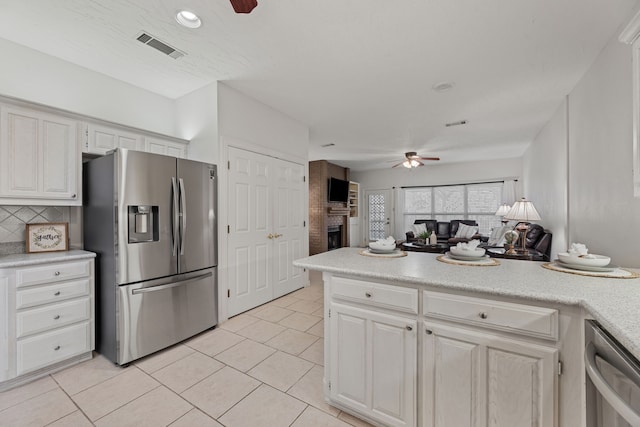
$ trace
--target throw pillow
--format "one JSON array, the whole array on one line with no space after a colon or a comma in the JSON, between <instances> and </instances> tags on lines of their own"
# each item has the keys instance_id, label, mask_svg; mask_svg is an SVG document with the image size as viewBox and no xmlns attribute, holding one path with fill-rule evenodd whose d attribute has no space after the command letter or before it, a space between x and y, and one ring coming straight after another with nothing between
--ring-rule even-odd
<instances>
[{"instance_id":1,"label":"throw pillow","mask_svg":"<svg viewBox=\"0 0 640 427\"><path fill-rule=\"evenodd\" d=\"M455 238L461 238L470 239L475 235L477 231L477 227L473 226L465 225L467 224L460 223L458 229L456 233Z\"/></svg>"},{"instance_id":2,"label":"throw pillow","mask_svg":"<svg viewBox=\"0 0 640 427\"><path fill-rule=\"evenodd\" d=\"M503 246L505 243L505 236L506 232L512 229L513 227L506 225L499 227L495 227L492 231L492 233L487 243L490 246Z\"/></svg>"},{"instance_id":3,"label":"throw pillow","mask_svg":"<svg viewBox=\"0 0 640 427\"><path fill-rule=\"evenodd\" d=\"M414 235L416 238L420 236L423 233L427 231L426 224L424 223L421 223L417 224L413 224L413 229Z\"/></svg>"}]
</instances>

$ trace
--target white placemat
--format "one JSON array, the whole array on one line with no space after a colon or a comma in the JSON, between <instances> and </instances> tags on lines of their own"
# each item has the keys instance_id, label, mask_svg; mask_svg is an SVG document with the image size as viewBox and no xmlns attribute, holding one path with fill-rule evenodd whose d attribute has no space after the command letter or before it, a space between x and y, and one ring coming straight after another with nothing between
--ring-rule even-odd
<instances>
[{"instance_id":1,"label":"white placemat","mask_svg":"<svg viewBox=\"0 0 640 427\"><path fill-rule=\"evenodd\" d=\"M457 265L472 266L497 266L501 263L496 259L489 257L471 261L459 260L451 258L445 254L437 257L436 259L441 262Z\"/></svg>"},{"instance_id":2,"label":"white placemat","mask_svg":"<svg viewBox=\"0 0 640 427\"><path fill-rule=\"evenodd\" d=\"M636 278L640 277L640 275L634 272L624 269L620 268L616 268L610 272L595 272L571 269L571 268L561 266L555 262L548 263L542 264L542 267L555 271L572 274L595 277L615 278L630 279Z\"/></svg>"},{"instance_id":3,"label":"white placemat","mask_svg":"<svg viewBox=\"0 0 640 427\"><path fill-rule=\"evenodd\" d=\"M359 255L381 258L395 258L407 256L406 252L396 248L393 252L389 253L374 253L367 249L364 250L358 253L361 254Z\"/></svg>"}]
</instances>

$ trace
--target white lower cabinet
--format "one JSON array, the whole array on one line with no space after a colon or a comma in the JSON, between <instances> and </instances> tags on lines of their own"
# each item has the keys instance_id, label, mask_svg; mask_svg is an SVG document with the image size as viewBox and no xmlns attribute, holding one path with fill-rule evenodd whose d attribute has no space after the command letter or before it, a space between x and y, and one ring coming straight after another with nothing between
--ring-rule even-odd
<instances>
[{"instance_id":1,"label":"white lower cabinet","mask_svg":"<svg viewBox=\"0 0 640 427\"><path fill-rule=\"evenodd\" d=\"M417 323L414 319L341 304L332 303L330 307L330 327L332 332L330 336L330 398L336 402L353 409L374 420L389 426L415 426L416 408L417 346Z\"/></svg>"},{"instance_id":2,"label":"white lower cabinet","mask_svg":"<svg viewBox=\"0 0 640 427\"><path fill-rule=\"evenodd\" d=\"M71 261L60 261L60 257L56 258L56 262L43 262L31 266L8 268L0 268L0 305L1 311L0 326L3 326L2 343L0 350L0 391L41 376L83 359L90 358L94 346L94 265L93 254L80 252L87 255L87 259L75 259Z\"/></svg>"},{"instance_id":3,"label":"white lower cabinet","mask_svg":"<svg viewBox=\"0 0 640 427\"><path fill-rule=\"evenodd\" d=\"M387 426L458 427L558 427L559 402L558 383L559 350L563 344L559 336L559 313L556 309L448 293L323 274L325 289L325 305L329 308L325 326L325 395L330 403L376 424Z\"/></svg>"},{"instance_id":4,"label":"white lower cabinet","mask_svg":"<svg viewBox=\"0 0 640 427\"><path fill-rule=\"evenodd\" d=\"M451 426L462 427L501 427L529 426L548 427L557 425L556 417L557 379L556 369L558 360L556 348L497 335L480 330L475 330L428 321L422 323L424 332L422 365L423 427Z\"/></svg>"}]
</instances>

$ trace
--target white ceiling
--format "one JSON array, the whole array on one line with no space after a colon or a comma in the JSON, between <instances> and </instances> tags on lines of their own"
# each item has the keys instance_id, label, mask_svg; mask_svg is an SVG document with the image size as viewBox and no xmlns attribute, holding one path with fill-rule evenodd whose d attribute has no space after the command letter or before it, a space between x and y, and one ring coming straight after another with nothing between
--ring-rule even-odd
<instances>
[{"instance_id":1,"label":"white ceiling","mask_svg":"<svg viewBox=\"0 0 640 427\"><path fill-rule=\"evenodd\" d=\"M630 17L637 0L259 0L259 6L249 15L236 15L227 0L0 0L0 37L16 42L174 99L218 80L308 125L311 133L310 159L328 159L356 170L387 167L407 150L442 158L441 163L520 156L617 30ZM143 29L188 54L177 61L145 46L134 39ZM183 7L199 14L204 25L195 31L179 27L174 19L175 12ZM434 84L446 81L455 82L454 89L439 93L432 90ZM466 126L446 128L444 123L467 119ZM319 147L332 142L336 147Z\"/></svg>"}]
</instances>

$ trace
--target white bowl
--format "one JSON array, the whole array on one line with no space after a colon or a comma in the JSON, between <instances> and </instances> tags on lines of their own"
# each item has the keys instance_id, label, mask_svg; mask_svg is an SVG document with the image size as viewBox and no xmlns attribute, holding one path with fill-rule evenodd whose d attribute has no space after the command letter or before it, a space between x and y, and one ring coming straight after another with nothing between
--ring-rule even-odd
<instances>
[{"instance_id":1,"label":"white bowl","mask_svg":"<svg viewBox=\"0 0 640 427\"><path fill-rule=\"evenodd\" d=\"M395 242L389 242L385 241L381 242L377 241L375 242L370 242L369 245L370 248L380 251L385 251L392 252L396 247L396 246Z\"/></svg>"},{"instance_id":2,"label":"white bowl","mask_svg":"<svg viewBox=\"0 0 640 427\"><path fill-rule=\"evenodd\" d=\"M603 267L609 265L611 261L611 258L606 256L592 254L586 255L589 257L575 255L567 253L558 253L558 259L562 262L566 264L570 264L586 266L599 267Z\"/></svg>"},{"instance_id":3,"label":"white bowl","mask_svg":"<svg viewBox=\"0 0 640 427\"><path fill-rule=\"evenodd\" d=\"M476 248L472 250L468 249L461 249L456 246L449 247L449 251L454 255L467 256L475 257L474 256L480 257L484 256L486 252L484 248Z\"/></svg>"}]
</instances>

